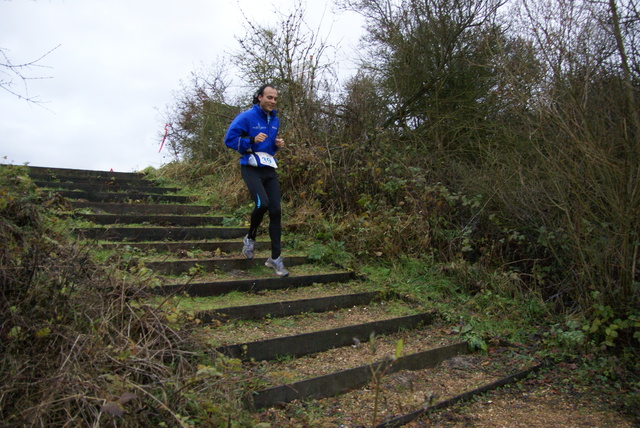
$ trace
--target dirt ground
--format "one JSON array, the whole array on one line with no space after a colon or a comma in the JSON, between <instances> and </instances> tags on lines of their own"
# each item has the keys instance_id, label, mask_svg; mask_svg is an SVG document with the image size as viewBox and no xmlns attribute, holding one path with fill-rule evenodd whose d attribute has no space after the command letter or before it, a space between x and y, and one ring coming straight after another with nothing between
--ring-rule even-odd
<instances>
[{"instance_id":1,"label":"dirt ground","mask_svg":"<svg viewBox=\"0 0 640 428\"><path fill-rule=\"evenodd\" d=\"M627 428L640 427L640 417L620 413L622 407L615 396L599 396L590 391L572 384L567 377L564 367L552 368L527 379L481 395L468 401L459 403L448 408L426 413L404 426L413 428L422 427L488 427L495 428L528 427L597 428L604 427ZM371 398L364 390L339 397L303 403L294 402L282 407L269 409L258 415L257 422L267 423L272 427L321 428L360 428L373 426L371 418ZM383 413L376 423L386 422ZM416 408L407 408L405 413L413 412Z\"/></svg>"},{"instance_id":2,"label":"dirt ground","mask_svg":"<svg viewBox=\"0 0 640 428\"><path fill-rule=\"evenodd\" d=\"M431 414L426 415L405 426L410 427L516 427L565 427L569 428L596 427L610 427L623 428L640 426L640 419L621 414L618 410L620 406L615 397L599 397L589 392L581 393L562 387L562 374L552 369L544 375L523 381L515 385L503 388L484 395L474 400Z\"/></svg>"}]
</instances>

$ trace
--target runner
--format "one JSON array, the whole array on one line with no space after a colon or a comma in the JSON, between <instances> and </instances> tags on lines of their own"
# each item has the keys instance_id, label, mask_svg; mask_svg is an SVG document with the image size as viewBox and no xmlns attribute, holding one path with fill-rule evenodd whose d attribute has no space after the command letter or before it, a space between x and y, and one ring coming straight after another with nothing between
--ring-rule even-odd
<instances>
[{"instance_id":1,"label":"runner","mask_svg":"<svg viewBox=\"0 0 640 428\"><path fill-rule=\"evenodd\" d=\"M278 138L279 122L275 108L278 97L277 89L272 85L268 84L259 88L254 97L252 108L239 114L230 125L225 137L225 144L240 153L241 174L254 201L255 206L251 216L248 234L244 238L243 255L248 259L253 259L257 232L265 213L269 212L269 233L271 241L271 257L267 259L265 265L274 269L276 275L284 277L290 275L284 266L281 254L281 198L280 187L276 173L277 163L274 156L279 149L283 148L285 144L283 138Z\"/></svg>"}]
</instances>

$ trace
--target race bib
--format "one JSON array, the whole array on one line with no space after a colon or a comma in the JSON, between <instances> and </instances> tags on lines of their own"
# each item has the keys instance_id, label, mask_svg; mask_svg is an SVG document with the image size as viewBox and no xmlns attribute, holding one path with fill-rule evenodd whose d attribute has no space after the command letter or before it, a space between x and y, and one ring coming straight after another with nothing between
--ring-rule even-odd
<instances>
[{"instance_id":1,"label":"race bib","mask_svg":"<svg viewBox=\"0 0 640 428\"><path fill-rule=\"evenodd\" d=\"M275 158L271 155L265 152L257 152L249 156L248 162L250 166L266 166L274 168L277 168L277 164Z\"/></svg>"}]
</instances>

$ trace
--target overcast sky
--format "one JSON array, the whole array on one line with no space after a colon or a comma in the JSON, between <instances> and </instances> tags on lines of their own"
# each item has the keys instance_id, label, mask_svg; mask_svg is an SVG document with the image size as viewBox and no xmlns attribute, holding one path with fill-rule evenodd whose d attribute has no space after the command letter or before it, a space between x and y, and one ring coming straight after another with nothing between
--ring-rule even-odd
<instances>
[{"instance_id":1,"label":"overcast sky","mask_svg":"<svg viewBox=\"0 0 640 428\"><path fill-rule=\"evenodd\" d=\"M158 153L164 128L163 113L183 81L187 81L191 71L213 62L238 48L235 37L245 35L241 10L264 26L277 23L276 8L285 13L292 10L295 0L242 0L238 3L234 0L0 0L0 46L13 64L28 63L56 48L37 63L42 66L23 70L23 76L42 79L28 80L26 88L20 80L14 80L12 90L38 99L42 104L28 103L0 89L0 163L127 172L141 170L149 166L157 168L172 160L165 151ZM322 34L329 35L331 43L339 44L338 59L341 71L347 75L352 67L348 62L358 42L362 22L355 14L333 14L330 2L311 1L306 6L308 23L316 29L324 12ZM7 75L0 70L0 81L6 81Z\"/></svg>"}]
</instances>

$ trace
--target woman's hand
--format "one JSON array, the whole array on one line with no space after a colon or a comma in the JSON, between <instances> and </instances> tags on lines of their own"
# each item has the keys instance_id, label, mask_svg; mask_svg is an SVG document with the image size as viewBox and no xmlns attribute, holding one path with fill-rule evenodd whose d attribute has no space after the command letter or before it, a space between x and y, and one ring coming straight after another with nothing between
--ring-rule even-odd
<instances>
[{"instance_id":1,"label":"woman's hand","mask_svg":"<svg viewBox=\"0 0 640 428\"><path fill-rule=\"evenodd\" d=\"M283 139L281 138L276 138L275 143L276 147L281 148L283 148L285 145L285 143Z\"/></svg>"}]
</instances>

